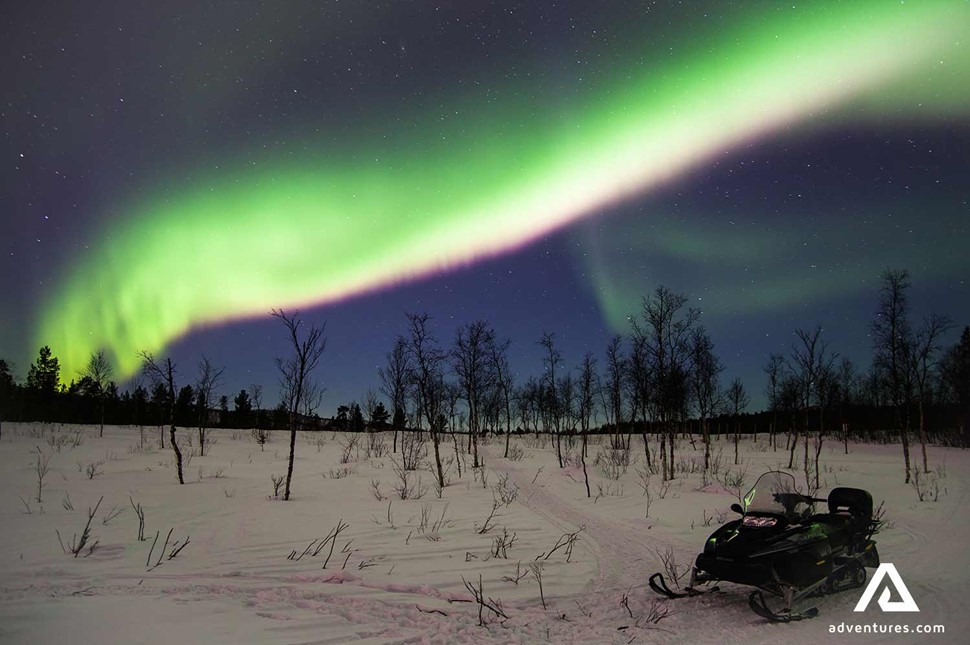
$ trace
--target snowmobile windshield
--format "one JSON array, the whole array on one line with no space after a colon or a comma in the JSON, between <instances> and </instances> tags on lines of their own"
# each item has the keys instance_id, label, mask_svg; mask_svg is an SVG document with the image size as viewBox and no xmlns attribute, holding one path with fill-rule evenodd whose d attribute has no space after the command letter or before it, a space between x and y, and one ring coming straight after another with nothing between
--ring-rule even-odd
<instances>
[{"instance_id":1,"label":"snowmobile windshield","mask_svg":"<svg viewBox=\"0 0 970 645\"><path fill-rule=\"evenodd\" d=\"M791 474L774 471L761 475L744 498L744 506L745 514L751 513L758 514L771 514L789 517L795 513L798 505L805 503L802 495L796 491L794 478Z\"/></svg>"}]
</instances>

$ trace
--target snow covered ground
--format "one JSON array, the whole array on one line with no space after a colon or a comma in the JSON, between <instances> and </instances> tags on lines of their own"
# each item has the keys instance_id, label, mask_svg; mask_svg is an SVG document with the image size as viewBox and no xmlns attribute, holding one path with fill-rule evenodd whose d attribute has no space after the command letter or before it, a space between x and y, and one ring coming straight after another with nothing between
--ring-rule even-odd
<instances>
[{"instance_id":1,"label":"snow covered ground","mask_svg":"<svg viewBox=\"0 0 970 645\"><path fill-rule=\"evenodd\" d=\"M862 590L852 590L806 603L820 607L819 618L785 625L768 624L747 609L747 589L724 583L721 593L675 601L657 600L645 584L649 574L662 569L661 554L672 553L680 565L689 565L711 531L731 514L736 492L701 476L702 445L679 441L680 472L666 491L655 474L643 492L643 446L634 438L631 465L614 480L594 461L606 442L596 438L590 448L589 469L592 498L587 498L581 466L559 467L550 440L516 436L522 459L502 460L503 438L483 448L487 468L474 474L450 465L451 484L437 498L429 471L412 474L427 490L422 498L402 500L392 489L400 484L389 455L367 456L368 437L362 437L341 464L350 435L300 434L291 502L274 500L271 476L286 473L287 434L274 434L262 451L248 431L210 430L216 441L205 456L193 456L186 468L186 485L177 484L171 449L157 450L159 428L138 428L108 427L99 439L96 427L5 424L0 444L0 643L342 643L573 642L577 643L874 642L965 642L970 621L967 493L970 453L931 446L928 456L940 489L936 501L919 501L913 488L903 483L899 446L849 444L849 455L832 439L821 450L822 495L837 484L869 489L893 525L877 537L882 560L895 564L921 611L917 614L883 614L874 601L865 613L852 612ZM722 482L743 473L745 489L763 471L787 464L787 452L771 450L765 436L743 439L740 466L734 466L733 445L726 439L714 442ZM840 624L873 624L941 624L945 635L833 634ZM96 550L74 557L61 551L81 537L88 513L102 499L89 528ZM500 604L506 619L484 609L484 627L465 583L480 584L486 598ZM38 451L50 460L38 503ZM139 541L135 503L144 509L146 540ZM574 548L553 548L577 530ZM515 538L495 555L497 537ZM531 567L539 560L543 595ZM325 538L342 523L346 525L332 541ZM488 527L483 527L498 498L500 502ZM648 617L669 612L655 624ZM196 433L179 430L184 441Z\"/></svg>"}]
</instances>

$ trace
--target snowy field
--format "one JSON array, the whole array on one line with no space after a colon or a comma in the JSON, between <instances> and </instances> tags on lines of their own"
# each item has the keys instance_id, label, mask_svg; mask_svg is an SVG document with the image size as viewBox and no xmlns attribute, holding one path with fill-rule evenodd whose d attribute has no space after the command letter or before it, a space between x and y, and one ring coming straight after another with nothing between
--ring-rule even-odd
<instances>
[{"instance_id":1,"label":"snowy field","mask_svg":"<svg viewBox=\"0 0 970 645\"><path fill-rule=\"evenodd\" d=\"M0 449L0 643L535 643L965 642L970 621L967 493L970 453L931 446L928 459L936 481L924 502L903 482L900 446L850 444L848 456L834 439L821 449L821 496L837 485L866 488L884 505L891 526L875 538L883 561L895 564L921 611L917 614L883 614L874 602L864 614L852 612L861 589L809 601L822 612L818 618L785 625L767 623L747 609L747 588L723 583L721 593L674 601L657 600L646 584L648 575L663 568L660 555L673 554L679 566L689 565L717 524L731 518L739 473L746 489L764 471L787 464L787 452L770 448L765 437L743 439L739 467L730 440L714 441L719 480L702 478L703 444L678 440L678 478L665 488L657 475L645 478L642 441L635 437L627 469L601 457L606 438L592 439L588 461L592 498L587 498L580 465L559 466L549 438L515 437L520 459L501 459L505 440L497 437L481 449L487 468L473 473L450 464L451 483L439 499L427 470L411 474L409 484L425 491L421 499L401 499L401 481L388 454L367 436L320 433L299 435L291 502L273 499L272 476L286 474L287 433L274 434L262 450L248 431L210 430L215 441L205 456L194 455L185 469L186 485L177 484L171 449L158 450L158 427L138 428L108 427L100 439L96 427L4 424ZM843 635L829 631L841 623L944 624L944 635ZM61 550L78 544L88 516L98 499L87 545L76 557ZM506 615L500 616L475 604L465 582L480 585L487 601ZM138 540L138 518L132 503L144 510L144 540ZM38 501L38 463L49 459ZM453 460L454 449L449 439L442 452ZM197 439L193 431L179 430L182 440Z\"/></svg>"}]
</instances>

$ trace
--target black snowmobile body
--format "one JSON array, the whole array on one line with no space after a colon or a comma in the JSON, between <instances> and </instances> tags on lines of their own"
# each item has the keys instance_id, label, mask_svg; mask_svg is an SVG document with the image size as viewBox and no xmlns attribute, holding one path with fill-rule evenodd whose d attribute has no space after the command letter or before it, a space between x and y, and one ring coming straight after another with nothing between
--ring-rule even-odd
<instances>
[{"instance_id":1,"label":"black snowmobile body","mask_svg":"<svg viewBox=\"0 0 970 645\"><path fill-rule=\"evenodd\" d=\"M750 603L755 612L774 620L789 620L814 614L791 614L793 603L812 594L824 594L860 586L866 581L865 567L878 567L879 557L873 540L872 497L866 490L836 487L825 500L808 497L795 491L795 480L790 474L772 471L761 476L744 499L745 507L735 504L732 509L743 514L741 518L727 523L716 530L706 541L703 552L697 556L686 595L700 593L697 586L716 581L727 581L755 587L785 599L784 614L776 614L768 610L761 592L751 594ZM659 574L654 574L650 585L655 591L671 597L680 596L669 590ZM828 513L814 513L814 503L828 503Z\"/></svg>"}]
</instances>

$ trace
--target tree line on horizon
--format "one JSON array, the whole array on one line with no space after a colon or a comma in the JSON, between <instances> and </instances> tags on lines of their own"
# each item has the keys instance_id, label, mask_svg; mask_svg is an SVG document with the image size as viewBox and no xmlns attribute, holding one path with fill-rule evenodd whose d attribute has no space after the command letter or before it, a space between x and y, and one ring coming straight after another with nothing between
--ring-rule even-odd
<instances>
[{"instance_id":1,"label":"tree line on horizon","mask_svg":"<svg viewBox=\"0 0 970 645\"><path fill-rule=\"evenodd\" d=\"M766 410L751 414L749 390L740 379L722 382L723 367L697 309L687 307L686 297L661 286L643 299L640 313L631 317L629 333L612 337L600 361L589 351L574 369L565 364L553 332L543 332L537 343L543 349L540 373L524 377L513 373L507 356L512 341L500 338L487 320L460 325L450 345L438 341L428 314L408 313L406 330L396 338L377 374L384 400L372 389L358 402L342 403L328 420L317 416L324 389L313 374L326 349L325 325L307 325L295 314L272 310L286 330L292 355L276 360L282 387L277 405L265 408L262 388L256 384L231 396L220 392L224 370L202 356L194 378L185 379L171 359L140 353L150 386L139 383L122 392L113 378L113 370L103 351L93 354L85 368L66 384L61 379L59 363L49 347L41 347L22 384L15 378L11 364L0 358L0 434L3 420L84 423L127 425L158 425L163 448L166 426L180 465L176 428L197 430L200 449L205 450L207 429L214 427L290 430L290 465L284 499L288 499L296 431L323 427L361 431L371 427L393 430L393 453L414 449L414 440L431 439L437 485L444 487L441 441L463 435L462 446L476 468L480 465L477 437L485 433L505 434L508 457L508 437L517 431L553 434L558 464L563 467L562 441L582 440L581 459L586 457L586 437L591 433L607 434L610 449L630 452L634 436L640 435L646 463L666 480L673 477L677 438L703 441L705 470L710 464L711 436L733 435L736 464L738 435L763 432L777 450L776 437L784 437L791 469L801 444L808 464L810 438L817 456L826 435L848 442L851 435L901 443L907 484L912 472L911 444L919 442L923 472L927 469L926 444L935 440L966 446L970 423L970 325L952 347L941 344L953 325L949 318L935 312L914 323L908 300L909 274L904 269L883 272L876 311L871 323L872 363L864 370L831 350L821 327L795 329L795 342L783 353L772 353L764 367Z\"/></svg>"}]
</instances>

